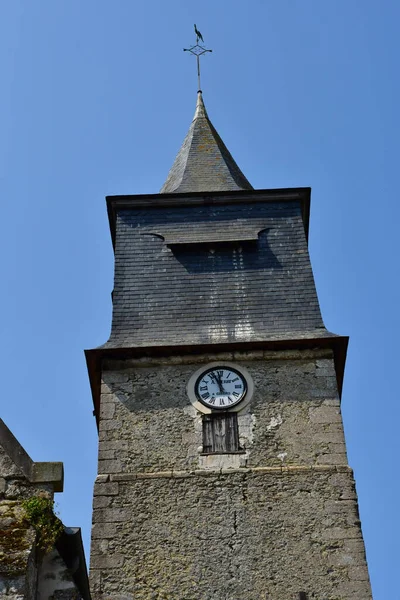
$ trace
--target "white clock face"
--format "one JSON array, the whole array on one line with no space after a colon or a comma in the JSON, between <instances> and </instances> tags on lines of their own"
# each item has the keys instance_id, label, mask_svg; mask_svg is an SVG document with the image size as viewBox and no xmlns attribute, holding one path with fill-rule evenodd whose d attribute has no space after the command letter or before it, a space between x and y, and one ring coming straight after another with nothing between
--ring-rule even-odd
<instances>
[{"instance_id":1,"label":"white clock face","mask_svg":"<svg viewBox=\"0 0 400 600\"><path fill-rule=\"evenodd\" d=\"M222 366L218 366L205 370L197 379L195 386L195 393L199 401L206 406L212 409L226 410L242 401L246 394L247 390L247 385L244 376L238 371L233 368Z\"/></svg>"}]
</instances>

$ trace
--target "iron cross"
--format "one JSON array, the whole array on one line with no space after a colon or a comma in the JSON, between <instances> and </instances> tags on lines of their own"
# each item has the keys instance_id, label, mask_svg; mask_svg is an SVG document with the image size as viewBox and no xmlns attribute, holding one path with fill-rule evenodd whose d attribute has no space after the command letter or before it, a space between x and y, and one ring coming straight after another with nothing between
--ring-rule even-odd
<instances>
[{"instance_id":1,"label":"iron cross","mask_svg":"<svg viewBox=\"0 0 400 600\"><path fill-rule=\"evenodd\" d=\"M198 91L202 92L201 91L200 68L200 56L208 52L212 52L212 50L207 48L203 45L199 44L199 40L204 44L203 38L195 23L194 27L196 36L196 44L188 48L184 48L184 51L187 51L196 56L197 65L198 85Z\"/></svg>"}]
</instances>

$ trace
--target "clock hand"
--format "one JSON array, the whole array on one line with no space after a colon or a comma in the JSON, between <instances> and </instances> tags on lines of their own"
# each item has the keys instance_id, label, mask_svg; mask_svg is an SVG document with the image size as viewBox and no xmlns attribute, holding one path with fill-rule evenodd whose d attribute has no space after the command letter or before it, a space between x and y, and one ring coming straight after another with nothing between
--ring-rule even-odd
<instances>
[{"instance_id":1,"label":"clock hand","mask_svg":"<svg viewBox=\"0 0 400 600\"><path fill-rule=\"evenodd\" d=\"M220 393L225 393L226 395L226 392L223 386L222 382L222 378L218 373L218 383L220 391Z\"/></svg>"},{"instance_id":2,"label":"clock hand","mask_svg":"<svg viewBox=\"0 0 400 600\"><path fill-rule=\"evenodd\" d=\"M214 372L210 372L210 375L217 384L219 388L219 393L224 393L225 391L223 390L222 383L219 377L219 375Z\"/></svg>"}]
</instances>

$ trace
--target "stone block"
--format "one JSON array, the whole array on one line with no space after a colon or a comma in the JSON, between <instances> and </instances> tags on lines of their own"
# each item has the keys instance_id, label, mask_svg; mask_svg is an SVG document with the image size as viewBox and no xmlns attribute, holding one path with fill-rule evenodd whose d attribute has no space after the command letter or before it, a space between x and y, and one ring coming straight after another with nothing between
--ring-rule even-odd
<instances>
[{"instance_id":1,"label":"stone block","mask_svg":"<svg viewBox=\"0 0 400 600\"><path fill-rule=\"evenodd\" d=\"M5 494L5 498L9 500L16 500L28 497L32 492L31 486L24 480L8 480L6 489Z\"/></svg>"},{"instance_id":2,"label":"stone block","mask_svg":"<svg viewBox=\"0 0 400 600\"><path fill-rule=\"evenodd\" d=\"M90 577L90 587L93 593L97 594L95 593L101 592L101 570L95 569L91 564Z\"/></svg>"},{"instance_id":3,"label":"stone block","mask_svg":"<svg viewBox=\"0 0 400 600\"><path fill-rule=\"evenodd\" d=\"M354 555L361 555L365 561L365 550L363 541L361 537L361 536L357 539L348 539L344 540L343 546L343 550Z\"/></svg>"},{"instance_id":4,"label":"stone block","mask_svg":"<svg viewBox=\"0 0 400 600\"><path fill-rule=\"evenodd\" d=\"M93 509L104 508L109 507L112 501L112 497L110 496L95 496L93 499Z\"/></svg>"},{"instance_id":5,"label":"stone block","mask_svg":"<svg viewBox=\"0 0 400 600\"><path fill-rule=\"evenodd\" d=\"M329 451L333 454L343 454L347 455L346 451L346 447L344 441L336 441L338 442L329 443L328 447Z\"/></svg>"},{"instance_id":6,"label":"stone block","mask_svg":"<svg viewBox=\"0 0 400 600\"><path fill-rule=\"evenodd\" d=\"M363 566L354 567L350 567L347 572L348 575L350 580L359 581L369 581L369 577L368 572L367 565L361 565Z\"/></svg>"},{"instance_id":7,"label":"stone block","mask_svg":"<svg viewBox=\"0 0 400 600\"><path fill-rule=\"evenodd\" d=\"M116 460L99 460L98 465L98 471L101 475L101 473L105 474L112 473L118 473L122 471L121 461L118 459L114 459Z\"/></svg>"},{"instance_id":8,"label":"stone block","mask_svg":"<svg viewBox=\"0 0 400 600\"><path fill-rule=\"evenodd\" d=\"M118 495L119 491L119 487L117 482L101 483L97 483L97 481L94 487L94 496L113 496Z\"/></svg>"},{"instance_id":9,"label":"stone block","mask_svg":"<svg viewBox=\"0 0 400 600\"><path fill-rule=\"evenodd\" d=\"M332 514L347 514L349 511L352 512L355 505L354 501L350 500L349 501L337 500L327 500L324 504L324 511L327 515Z\"/></svg>"},{"instance_id":10,"label":"stone block","mask_svg":"<svg viewBox=\"0 0 400 600\"><path fill-rule=\"evenodd\" d=\"M103 419L112 419L114 415L115 411L115 403L113 402L110 402L106 403L101 403L100 410L100 418Z\"/></svg>"},{"instance_id":11,"label":"stone block","mask_svg":"<svg viewBox=\"0 0 400 600\"><path fill-rule=\"evenodd\" d=\"M95 483L96 485L102 483L106 483L108 480L109 482L109 476L106 474L98 474L96 478Z\"/></svg>"},{"instance_id":12,"label":"stone block","mask_svg":"<svg viewBox=\"0 0 400 600\"><path fill-rule=\"evenodd\" d=\"M97 538L92 540L91 547L91 555L98 555L107 554L109 550L110 544L111 543L109 539Z\"/></svg>"},{"instance_id":13,"label":"stone block","mask_svg":"<svg viewBox=\"0 0 400 600\"><path fill-rule=\"evenodd\" d=\"M331 485L337 488L339 492L342 499L346 499L344 495L354 490L354 482L352 478L349 478L349 474L345 473L337 472L330 476L329 481Z\"/></svg>"},{"instance_id":14,"label":"stone block","mask_svg":"<svg viewBox=\"0 0 400 600\"><path fill-rule=\"evenodd\" d=\"M315 424L336 423L341 423L342 421L340 411L338 408L326 405L315 407L309 408L309 414L310 422Z\"/></svg>"},{"instance_id":15,"label":"stone block","mask_svg":"<svg viewBox=\"0 0 400 600\"><path fill-rule=\"evenodd\" d=\"M51 484L56 492L62 492L63 490L64 471L62 462L34 462L32 465L31 478L30 478L33 483L47 483Z\"/></svg>"},{"instance_id":16,"label":"stone block","mask_svg":"<svg viewBox=\"0 0 400 600\"><path fill-rule=\"evenodd\" d=\"M108 370L104 370L102 374L102 381L105 385L117 383L125 383L128 381L129 377L128 373L123 371Z\"/></svg>"},{"instance_id":17,"label":"stone block","mask_svg":"<svg viewBox=\"0 0 400 600\"><path fill-rule=\"evenodd\" d=\"M100 523L114 523L128 521L131 516L132 516L130 510L127 508L105 508L103 509L97 509L93 511L93 522Z\"/></svg>"},{"instance_id":18,"label":"stone block","mask_svg":"<svg viewBox=\"0 0 400 600\"><path fill-rule=\"evenodd\" d=\"M112 460L116 458L116 452L113 450L105 450L101 449L99 452L98 456L99 460Z\"/></svg>"},{"instance_id":19,"label":"stone block","mask_svg":"<svg viewBox=\"0 0 400 600\"><path fill-rule=\"evenodd\" d=\"M311 398L320 399L330 400L334 401L338 396L337 392L336 387L334 389L330 389L325 385L324 384L323 388L317 389L311 389L310 394Z\"/></svg>"},{"instance_id":20,"label":"stone block","mask_svg":"<svg viewBox=\"0 0 400 600\"><path fill-rule=\"evenodd\" d=\"M119 554L114 554L112 555L109 554L105 555L93 555L91 558L91 564L92 568L97 569L113 569L117 568L122 567L124 561L124 557Z\"/></svg>"},{"instance_id":21,"label":"stone block","mask_svg":"<svg viewBox=\"0 0 400 600\"><path fill-rule=\"evenodd\" d=\"M364 578L360 580L355 581L354 579L347 580L343 578L342 580L338 582L337 589L337 593L339 594L347 600L372 600L370 585L368 580Z\"/></svg>"},{"instance_id":22,"label":"stone block","mask_svg":"<svg viewBox=\"0 0 400 600\"><path fill-rule=\"evenodd\" d=\"M334 367L333 362L331 359L327 358L320 358L315 361L316 366L318 371L320 369L325 369L330 370L334 375Z\"/></svg>"},{"instance_id":23,"label":"stone block","mask_svg":"<svg viewBox=\"0 0 400 600\"><path fill-rule=\"evenodd\" d=\"M112 430L117 430L121 429L122 425L123 424L119 421L114 419L101 419L99 425L99 429L100 433L105 432Z\"/></svg>"},{"instance_id":24,"label":"stone block","mask_svg":"<svg viewBox=\"0 0 400 600\"><path fill-rule=\"evenodd\" d=\"M314 431L312 438L315 443L322 444L343 444L343 447L345 447L344 442L344 437L342 428L333 429L330 428Z\"/></svg>"},{"instance_id":25,"label":"stone block","mask_svg":"<svg viewBox=\"0 0 400 600\"><path fill-rule=\"evenodd\" d=\"M101 450L107 451L108 450L113 450L117 451L124 450L128 450L129 448L129 441L127 440L120 440L116 439L118 440L111 440L103 441L101 445Z\"/></svg>"},{"instance_id":26,"label":"stone block","mask_svg":"<svg viewBox=\"0 0 400 600\"><path fill-rule=\"evenodd\" d=\"M92 538L95 539L102 538L106 539L111 538L109 539L115 538L116 534L116 524L114 523L104 522L101 520L98 522L95 521L95 517L98 516L94 514L94 523L92 527Z\"/></svg>"},{"instance_id":27,"label":"stone block","mask_svg":"<svg viewBox=\"0 0 400 600\"><path fill-rule=\"evenodd\" d=\"M345 540L346 539L357 539L361 537L360 531L354 527L343 528L345 527L326 527L320 532L314 532L311 537L315 540L319 539L322 541Z\"/></svg>"},{"instance_id":28,"label":"stone block","mask_svg":"<svg viewBox=\"0 0 400 600\"><path fill-rule=\"evenodd\" d=\"M335 399L326 399L322 401L322 404L328 406L335 406L339 408L340 410L340 400L337 398L333 398Z\"/></svg>"},{"instance_id":29,"label":"stone block","mask_svg":"<svg viewBox=\"0 0 400 600\"><path fill-rule=\"evenodd\" d=\"M346 454L333 454L328 453L330 454L324 454L317 457L317 464L334 465L346 465L347 463L347 458Z\"/></svg>"}]
</instances>

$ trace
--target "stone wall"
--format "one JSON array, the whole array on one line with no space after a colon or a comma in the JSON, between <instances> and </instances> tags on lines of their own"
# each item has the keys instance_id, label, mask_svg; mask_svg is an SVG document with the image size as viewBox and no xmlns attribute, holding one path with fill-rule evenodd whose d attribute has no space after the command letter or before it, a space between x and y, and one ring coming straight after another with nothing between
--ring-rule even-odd
<instances>
[{"instance_id":1,"label":"stone wall","mask_svg":"<svg viewBox=\"0 0 400 600\"><path fill-rule=\"evenodd\" d=\"M104 365L101 404L99 455L99 474L95 486L91 562L91 577L95 597L119 600L161 599L200 600L298 600L300 590L317 600L368 600L371 596L352 474L347 464L333 359L328 351L288 351L112 362ZM202 456L202 420L187 398L186 385L190 375L204 363L223 360L235 361L248 369L256 383L252 402L239 415L239 434L244 453L239 455Z\"/></svg>"},{"instance_id":2,"label":"stone wall","mask_svg":"<svg viewBox=\"0 0 400 600\"><path fill-rule=\"evenodd\" d=\"M239 416L239 433L242 447L246 450L240 466L271 466L285 464L347 464L343 433L333 360L329 352L297 352L261 353L194 357L167 359L153 363L141 361L112 364L103 373L101 405L99 460L99 473L196 469L201 465L202 426L201 416L190 404L186 391L188 379L201 363L205 364L214 360L235 360L248 369L255 383L255 392L251 403Z\"/></svg>"},{"instance_id":3,"label":"stone wall","mask_svg":"<svg viewBox=\"0 0 400 600\"><path fill-rule=\"evenodd\" d=\"M55 546L45 553L40 546L37 533L27 520L23 502L32 497L44 497L52 503L55 491L63 491L63 464L59 463L34 462L25 451L0 418L0 600L90 600L90 595L80 530L76 528L64 528Z\"/></svg>"},{"instance_id":4,"label":"stone wall","mask_svg":"<svg viewBox=\"0 0 400 600\"><path fill-rule=\"evenodd\" d=\"M367 600L370 596L368 577L351 473L344 467L319 466L315 468L242 469L220 472L175 473L110 476L107 482L97 484L95 508L91 561L93 593L98 597L132 600L158 599L211 600L298 600L298 591L304 591L317 600Z\"/></svg>"},{"instance_id":5,"label":"stone wall","mask_svg":"<svg viewBox=\"0 0 400 600\"><path fill-rule=\"evenodd\" d=\"M52 496L52 490L47 485L30 483L0 445L0 597L9 600L19 600L23 598L35 598L37 586L37 579L38 575L36 549L36 531L23 520L24 512L21 505L22 501L33 495L43 494Z\"/></svg>"}]
</instances>

